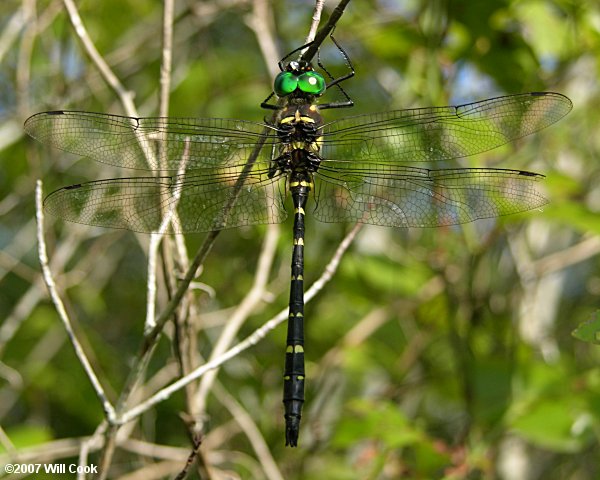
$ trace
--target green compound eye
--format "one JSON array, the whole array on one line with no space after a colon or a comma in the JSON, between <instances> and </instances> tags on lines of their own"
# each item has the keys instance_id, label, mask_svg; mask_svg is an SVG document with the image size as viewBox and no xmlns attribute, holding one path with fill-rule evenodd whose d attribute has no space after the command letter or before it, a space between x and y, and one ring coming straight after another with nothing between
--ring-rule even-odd
<instances>
[{"instance_id":1,"label":"green compound eye","mask_svg":"<svg viewBox=\"0 0 600 480\"><path fill-rule=\"evenodd\" d=\"M314 95L321 95L325 91L326 85L324 77L320 74L313 71L309 71L302 74L298 79L298 85L301 90L306 93Z\"/></svg>"},{"instance_id":2,"label":"green compound eye","mask_svg":"<svg viewBox=\"0 0 600 480\"><path fill-rule=\"evenodd\" d=\"M277 76L274 82L274 90L276 94L280 97L288 95L297 89L299 80L298 76L295 75L291 72L280 72Z\"/></svg>"}]
</instances>

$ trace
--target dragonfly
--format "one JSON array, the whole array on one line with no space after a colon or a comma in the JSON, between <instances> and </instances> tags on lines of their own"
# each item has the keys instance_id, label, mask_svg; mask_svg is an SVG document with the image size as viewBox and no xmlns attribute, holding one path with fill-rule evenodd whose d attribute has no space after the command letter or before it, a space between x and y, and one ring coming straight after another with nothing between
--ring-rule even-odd
<instances>
[{"instance_id":1,"label":"dragonfly","mask_svg":"<svg viewBox=\"0 0 600 480\"><path fill-rule=\"evenodd\" d=\"M283 398L286 446L297 447L304 399L304 270L305 214L324 222L354 222L398 228L449 226L539 208L547 202L535 186L544 176L530 171L494 168L460 168L455 160L487 151L543 129L565 116L573 108L570 99L557 92L536 92L496 97L461 105L397 110L324 120L322 110L351 107L354 103L340 84L356 73L347 56L338 43L350 72L335 79L318 60L317 66L301 59L288 60L297 49L281 59L271 94L260 105L273 115L261 122L219 118L130 117L81 111L52 111L35 114L24 122L25 131L43 144L114 166L153 172L147 175L91 181L60 188L44 198L44 210L70 222L149 233L158 231L170 214L169 233L180 234L213 231L244 226L283 222L288 214L284 202L289 195L293 204L293 243ZM337 99L322 103L324 93L337 90Z\"/></svg>"}]
</instances>

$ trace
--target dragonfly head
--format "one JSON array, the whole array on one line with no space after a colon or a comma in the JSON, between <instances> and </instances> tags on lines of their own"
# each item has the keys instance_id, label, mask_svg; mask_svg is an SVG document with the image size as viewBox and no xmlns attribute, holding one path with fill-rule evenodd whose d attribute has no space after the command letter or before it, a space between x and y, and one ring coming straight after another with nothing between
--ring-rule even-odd
<instances>
[{"instance_id":1,"label":"dragonfly head","mask_svg":"<svg viewBox=\"0 0 600 480\"><path fill-rule=\"evenodd\" d=\"M287 65L284 71L278 74L274 82L274 91L279 98L286 97L291 95L300 97L315 96L320 96L325 92L326 84L324 77L319 73L314 70L310 63L301 61L290 61Z\"/></svg>"}]
</instances>

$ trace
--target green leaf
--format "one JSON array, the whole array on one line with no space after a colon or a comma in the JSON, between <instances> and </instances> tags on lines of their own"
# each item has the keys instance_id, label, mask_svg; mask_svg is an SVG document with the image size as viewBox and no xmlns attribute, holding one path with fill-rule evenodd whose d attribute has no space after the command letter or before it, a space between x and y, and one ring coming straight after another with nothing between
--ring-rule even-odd
<instances>
[{"instance_id":1,"label":"green leaf","mask_svg":"<svg viewBox=\"0 0 600 480\"><path fill-rule=\"evenodd\" d=\"M582 341L595 344L600 345L600 311L596 311L594 315L587 321L582 323L572 332L572 336Z\"/></svg>"},{"instance_id":2,"label":"green leaf","mask_svg":"<svg viewBox=\"0 0 600 480\"><path fill-rule=\"evenodd\" d=\"M546 449L568 453L573 453L578 451L584 446L588 439L584 432L577 433L573 427L576 420L573 416L569 397L562 398L552 398L532 406L527 413L515 420L512 426L518 433L531 442Z\"/></svg>"}]
</instances>

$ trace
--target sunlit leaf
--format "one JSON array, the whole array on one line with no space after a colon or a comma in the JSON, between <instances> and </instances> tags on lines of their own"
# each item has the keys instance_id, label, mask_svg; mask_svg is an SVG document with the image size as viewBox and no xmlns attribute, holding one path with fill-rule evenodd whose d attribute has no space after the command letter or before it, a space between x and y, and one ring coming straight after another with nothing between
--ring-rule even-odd
<instances>
[{"instance_id":1,"label":"sunlit leaf","mask_svg":"<svg viewBox=\"0 0 600 480\"><path fill-rule=\"evenodd\" d=\"M534 406L526 413L512 423L512 427L522 436L537 446L555 451L570 453L580 450L587 442L587 437L581 435L573 428L575 421L570 414L572 406L568 397L549 399Z\"/></svg>"},{"instance_id":2,"label":"sunlit leaf","mask_svg":"<svg viewBox=\"0 0 600 480\"><path fill-rule=\"evenodd\" d=\"M600 311L596 311L589 320L580 324L572 333L574 337L585 342L591 343L595 344L600 345Z\"/></svg>"}]
</instances>

